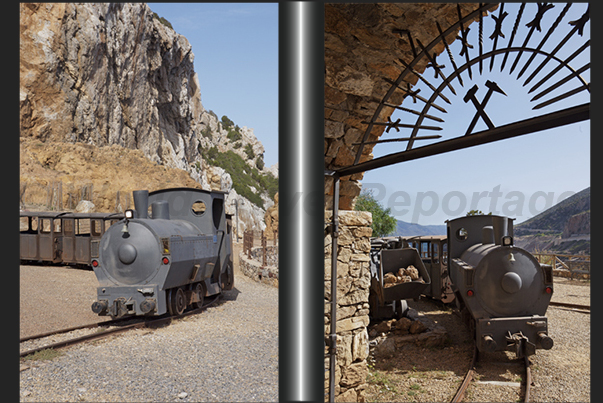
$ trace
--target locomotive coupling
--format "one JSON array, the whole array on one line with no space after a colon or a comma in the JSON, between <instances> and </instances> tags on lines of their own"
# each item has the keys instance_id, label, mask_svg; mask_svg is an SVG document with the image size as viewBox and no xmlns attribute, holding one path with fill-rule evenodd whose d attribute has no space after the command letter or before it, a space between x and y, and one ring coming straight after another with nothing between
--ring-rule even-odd
<instances>
[{"instance_id":1,"label":"locomotive coupling","mask_svg":"<svg viewBox=\"0 0 603 403\"><path fill-rule=\"evenodd\" d=\"M530 342L529 338L527 337L520 331L516 333L512 334L508 331L506 336L507 346L512 348L514 347L517 358L522 358L526 356L534 355L536 347L534 343Z\"/></svg>"}]
</instances>

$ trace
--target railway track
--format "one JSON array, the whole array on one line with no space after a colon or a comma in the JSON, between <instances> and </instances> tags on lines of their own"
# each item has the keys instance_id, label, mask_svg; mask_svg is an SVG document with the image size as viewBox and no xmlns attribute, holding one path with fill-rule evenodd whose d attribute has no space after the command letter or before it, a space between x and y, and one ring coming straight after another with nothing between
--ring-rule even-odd
<instances>
[{"instance_id":1,"label":"railway track","mask_svg":"<svg viewBox=\"0 0 603 403\"><path fill-rule=\"evenodd\" d=\"M569 309L574 310L582 311L584 313L589 313L590 315L590 305L573 304L560 302L555 302L551 301L548 305L553 306L560 307Z\"/></svg>"},{"instance_id":2,"label":"railway track","mask_svg":"<svg viewBox=\"0 0 603 403\"><path fill-rule=\"evenodd\" d=\"M84 329L90 329L106 327L110 327L109 329L93 332L82 336L70 338L21 351L19 357L25 357L40 351L50 349L57 349L118 334L129 330L149 327L149 328L168 325L174 320L200 313L218 301L222 294L218 294L200 308L184 312L182 315L152 318L144 318L128 317L68 328L27 337L21 338L20 343L38 340L62 334ZM127 323L132 321L135 323Z\"/></svg>"},{"instance_id":3,"label":"railway track","mask_svg":"<svg viewBox=\"0 0 603 403\"><path fill-rule=\"evenodd\" d=\"M479 360L479 352L476 346L475 346L471 365L451 402L456 403L463 402L472 383L472 381L478 377L480 370L483 371L483 367L479 370L477 369ZM519 386L521 387L520 396L523 402L529 402L530 396L530 389L532 382L529 358L527 356L520 360L523 366L523 375ZM517 382L508 382L493 381L489 382L480 382L484 384L516 386Z\"/></svg>"}]
</instances>

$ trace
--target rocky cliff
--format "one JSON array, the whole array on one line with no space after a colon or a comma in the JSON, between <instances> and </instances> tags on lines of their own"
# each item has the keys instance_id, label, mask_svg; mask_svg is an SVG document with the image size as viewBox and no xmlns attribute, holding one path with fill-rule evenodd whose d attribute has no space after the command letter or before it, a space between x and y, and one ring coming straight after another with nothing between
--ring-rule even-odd
<instances>
[{"instance_id":1,"label":"rocky cliff","mask_svg":"<svg viewBox=\"0 0 603 403\"><path fill-rule=\"evenodd\" d=\"M579 236L590 235L590 210L585 212L573 215L569 218L564 227L562 235L562 238L569 238L573 236Z\"/></svg>"},{"instance_id":2,"label":"rocky cliff","mask_svg":"<svg viewBox=\"0 0 603 403\"><path fill-rule=\"evenodd\" d=\"M272 193L265 192L262 186L251 182L244 184L235 183L221 159L228 152L239 157L256 174L255 181L270 176L275 180L263 162L264 149L250 128L235 126L233 122L222 120L201 105L201 92L193 64L194 56L188 40L160 21L146 4L132 3L73 4L69 3L20 3L20 137L35 140L39 148L55 148L62 143L82 143L99 147L120 146L128 150L139 150L146 159L167 169L183 170L204 189L231 191L228 202L234 215L234 199L238 199L239 207L247 205L249 218L244 226L248 228L264 229L264 212L271 204ZM121 174L125 176L132 175L124 163Z\"/></svg>"}]
</instances>

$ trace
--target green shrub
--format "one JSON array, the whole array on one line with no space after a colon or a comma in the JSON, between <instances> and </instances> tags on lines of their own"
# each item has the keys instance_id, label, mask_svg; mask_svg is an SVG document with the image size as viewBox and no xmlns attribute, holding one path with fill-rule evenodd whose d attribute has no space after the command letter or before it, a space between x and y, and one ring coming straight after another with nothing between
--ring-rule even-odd
<instances>
[{"instance_id":1,"label":"green shrub","mask_svg":"<svg viewBox=\"0 0 603 403\"><path fill-rule=\"evenodd\" d=\"M251 144L247 144L245 147L244 151L249 159L253 159L255 155L254 156L253 148Z\"/></svg>"},{"instance_id":2,"label":"green shrub","mask_svg":"<svg viewBox=\"0 0 603 403\"><path fill-rule=\"evenodd\" d=\"M153 13L153 18L156 19L164 25L168 27L173 30L173 28L170 22L166 19L162 17L159 17L154 11Z\"/></svg>"},{"instance_id":3,"label":"green shrub","mask_svg":"<svg viewBox=\"0 0 603 403\"><path fill-rule=\"evenodd\" d=\"M265 167L264 166L263 156L258 156L258 158L256 160L256 167L260 170L261 170Z\"/></svg>"},{"instance_id":4,"label":"green shrub","mask_svg":"<svg viewBox=\"0 0 603 403\"><path fill-rule=\"evenodd\" d=\"M234 126L234 122L231 120L225 115L223 115L221 119L222 124L225 129L227 129Z\"/></svg>"},{"instance_id":5,"label":"green shrub","mask_svg":"<svg viewBox=\"0 0 603 403\"><path fill-rule=\"evenodd\" d=\"M263 207L263 202L260 196L251 190L252 186L260 192L265 189L272 199L278 190L278 179L270 175L264 175L255 168L250 168L242 157L230 150L224 153L218 151L216 147L213 147L201 154L212 165L221 167L230 174L233 182L233 187L237 193L246 198L259 207Z\"/></svg>"},{"instance_id":6,"label":"green shrub","mask_svg":"<svg viewBox=\"0 0 603 403\"><path fill-rule=\"evenodd\" d=\"M240 132L236 130L234 130L230 129L227 135L228 139L232 142L235 142L242 139L242 136Z\"/></svg>"},{"instance_id":7,"label":"green shrub","mask_svg":"<svg viewBox=\"0 0 603 403\"><path fill-rule=\"evenodd\" d=\"M202 136L208 138L212 138L212 134L211 130L209 126L206 126L201 132Z\"/></svg>"}]
</instances>

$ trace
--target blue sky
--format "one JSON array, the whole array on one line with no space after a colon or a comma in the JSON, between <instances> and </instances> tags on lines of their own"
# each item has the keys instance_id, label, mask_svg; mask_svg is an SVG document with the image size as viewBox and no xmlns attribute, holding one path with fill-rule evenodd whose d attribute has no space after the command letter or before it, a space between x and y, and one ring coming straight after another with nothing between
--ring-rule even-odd
<instances>
[{"instance_id":1,"label":"blue sky","mask_svg":"<svg viewBox=\"0 0 603 403\"><path fill-rule=\"evenodd\" d=\"M482 211L506 214L517 218L516 224L527 219L571 194L590 186L590 121L569 126L366 172L363 182L365 188L373 187L382 204L393 209L397 219L424 224L443 224L446 219L465 214L473 205ZM278 4L271 3L149 3L150 9L171 22L175 30L186 37L192 45L195 56L195 69L199 77L203 106L220 116L226 115L238 125L251 127L266 149L264 158L268 167L278 161ZM518 68L509 75L512 56L501 74L502 55L497 55L493 70L489 72L489 61L485 62L483 74L479 74L477 64L473 68L473 80L463 73L464 87L454 80L455 96L447 89L442 92L451 100L451 105L438 101L449 112L445 114L431 108L429 113L444 119L444 124L425 119L424 125L441 125L443 139L463 135L476 110L472 104L463 102L463 98L471 86L478 84L477 99L482 101L486 92L485 80L497 82L507 95L494 93L485 110L496 126L535 116L533 97L522 84L527 74L517 81ZM573 6L542 49L548 50L562 39L569 30L567 21L579 19L586 9L587 3L578 3ZM528 45L535 48L565 5L557 2L554 8L543 15L541 32L535 31ZM506 3L505 10L510 14L503 22L504 38L499 38L498 49L507 46L519 3ZM566 106L589 102L591 94L583 92L562 102L541 109L540 113L552 112ZM582 38L577 35L556 55L565 59L590 37L590 21ZM514 44L520 47L528 29L524 26L537 11L537 4L528 4ZM406 143L390 143L373 148L375 157L402 150ZM493 32L494 20L489 16L484 18L484 52L491 50L492 42L488 37ZM473 58L477 53L478 23L472 23L468 41L474 45L470 52ZM588 49L570 64L576 69L591 61ZM449 75L452 67L445 51L437 57L437 62L444 65L443 72ZM398 134L394 129L383 135L382 139L408 136L411 129L401 129ZM458 66L465 60L459 55L461 46L458 40L450 46ZM547 96L543 100L567 91L577 84L572 80ZM402 112L397 112L391 117L395 121L399 116L403 123L414 123L415 119ZM430 90L420 81L412 90L422 89L422 95L430 95ZM413 104L409 97L402 106L420 110L423 103ZM434 77L433 69L427 69L423 74L426 79L439 84ZM564 69L546 84L551 84L566 74ZM556 64L550 62L533 84ZM480 118L474 132L487 127ZM528 73L544 59L538 55ZM590 82L590 69L581 75ZM417 142L415 146L430 144L428 140ZM529 55L523 55L519 66L526 62Z\"/></svg>"},{"instance_id":2,"label":"blue sky","mask_svg":"<svg viewBox=\"0 0 603 403\"><path fill-rule=\"evenodd\" d=\"M166 18L172 25L176 32L186 37L190 43L195 57L194 63L201 89L201 100L205 109L214 111L220 119L224 114L240 126L246 126L254 129L254 133L265 147L264 161L267 167L278 162L278 4L274 3L148 3L149 7L160 16Z\"/></svg>"},{"instance_id":3,"label":"blue sky","mask_svg":"<svg viewBox=\"0 0 603 403\"><path fill-rule=\"evenodd\" d=\"M515 217L517 223L524 221L570 195L590 186L590 120L576 124L414 161L399 164L366 172L363 181L363 188L373 188L374 195L385 206L391 208L397 219L422 224L444 224L444 220L464 215L472 208ZM442 92L451 102L451 106L440 98L435 102L446 109L446 114L431 108L428 113L444 119L444 124L427 119L422 124L443 127L442 132L419 131L419 135L440 134L446 139L464 135L476 111L475 105L463 102L463 98L475 83L478 87L476 97L481 103L487 91L486 80L496 82L507 95L493 93L485 109L495 127L590 101L590 93L585 91L535 112L532 108L538 103L571 90L579 85L575 78L536 102L529 101L535 94L567 75L569 70L562 70L537 91L528 94L529 88L558 64L551 61L532 82L523 88L523 81L545 57L537 56L521 79L516 79L520 69L530 56L524 53L513 74L508 74L515 55L510 56L501 74L500 69L503 56L496 55L493 71L489 71L489 60L484 63L483 74L479 74L478 65L472 66L473 80L469 79L467 72L462 75L464 87L455 79L452 83L457 95L446 89ZM579 19L586 10L586 3L573 6L542 49L550 51L570 31L567 22ZM557 2L555 8L545 14L542 20L542 32L535 31L527 46L535 49L565 5ZM507 3L504 10L510 13L503 23L504 38L499 38L498 49L507 46L519 3ZM587 22L583 38L576 34L556 55L564 60L590 38L590 22ZM536 14L537 4L528 4L513 46L521 46L528 29L525 25ZM386 143L374 147L373 154L377 157L404 150L407 143ZM487 39L493 31L494 21L489 15L484 20L484 53L491 50L492 41ZM475 46L469 50L472 58L478 53L477 39L478 23L471 26L469 42ZM410 136L411 129L391 129L389 133L384 133L381 139ZM589 49L571 62L571 66L577 69L590 62ZM461 44L457 39L450 47L458 67L464 63L464 57L460 57ZM437 57L437 63L445 65L442 71L448 75L453 69L445 51ZM394 112L393 121L400 117L402 123L414 124L416 116L403 112ZM432 91L420 81L412 90L421 89L420 95L430 98ZM421 110L425 104L419 101L415 105L409 96L401 106ZM437 85L442 81L434 78L434 70L429 67L422 76ZM485 123L480 119L473 132L487 129ZM415 142L415 147L426 145L437 140ZM580 75L590 83L590 69Z\"/></svg>"}]
</instances>

